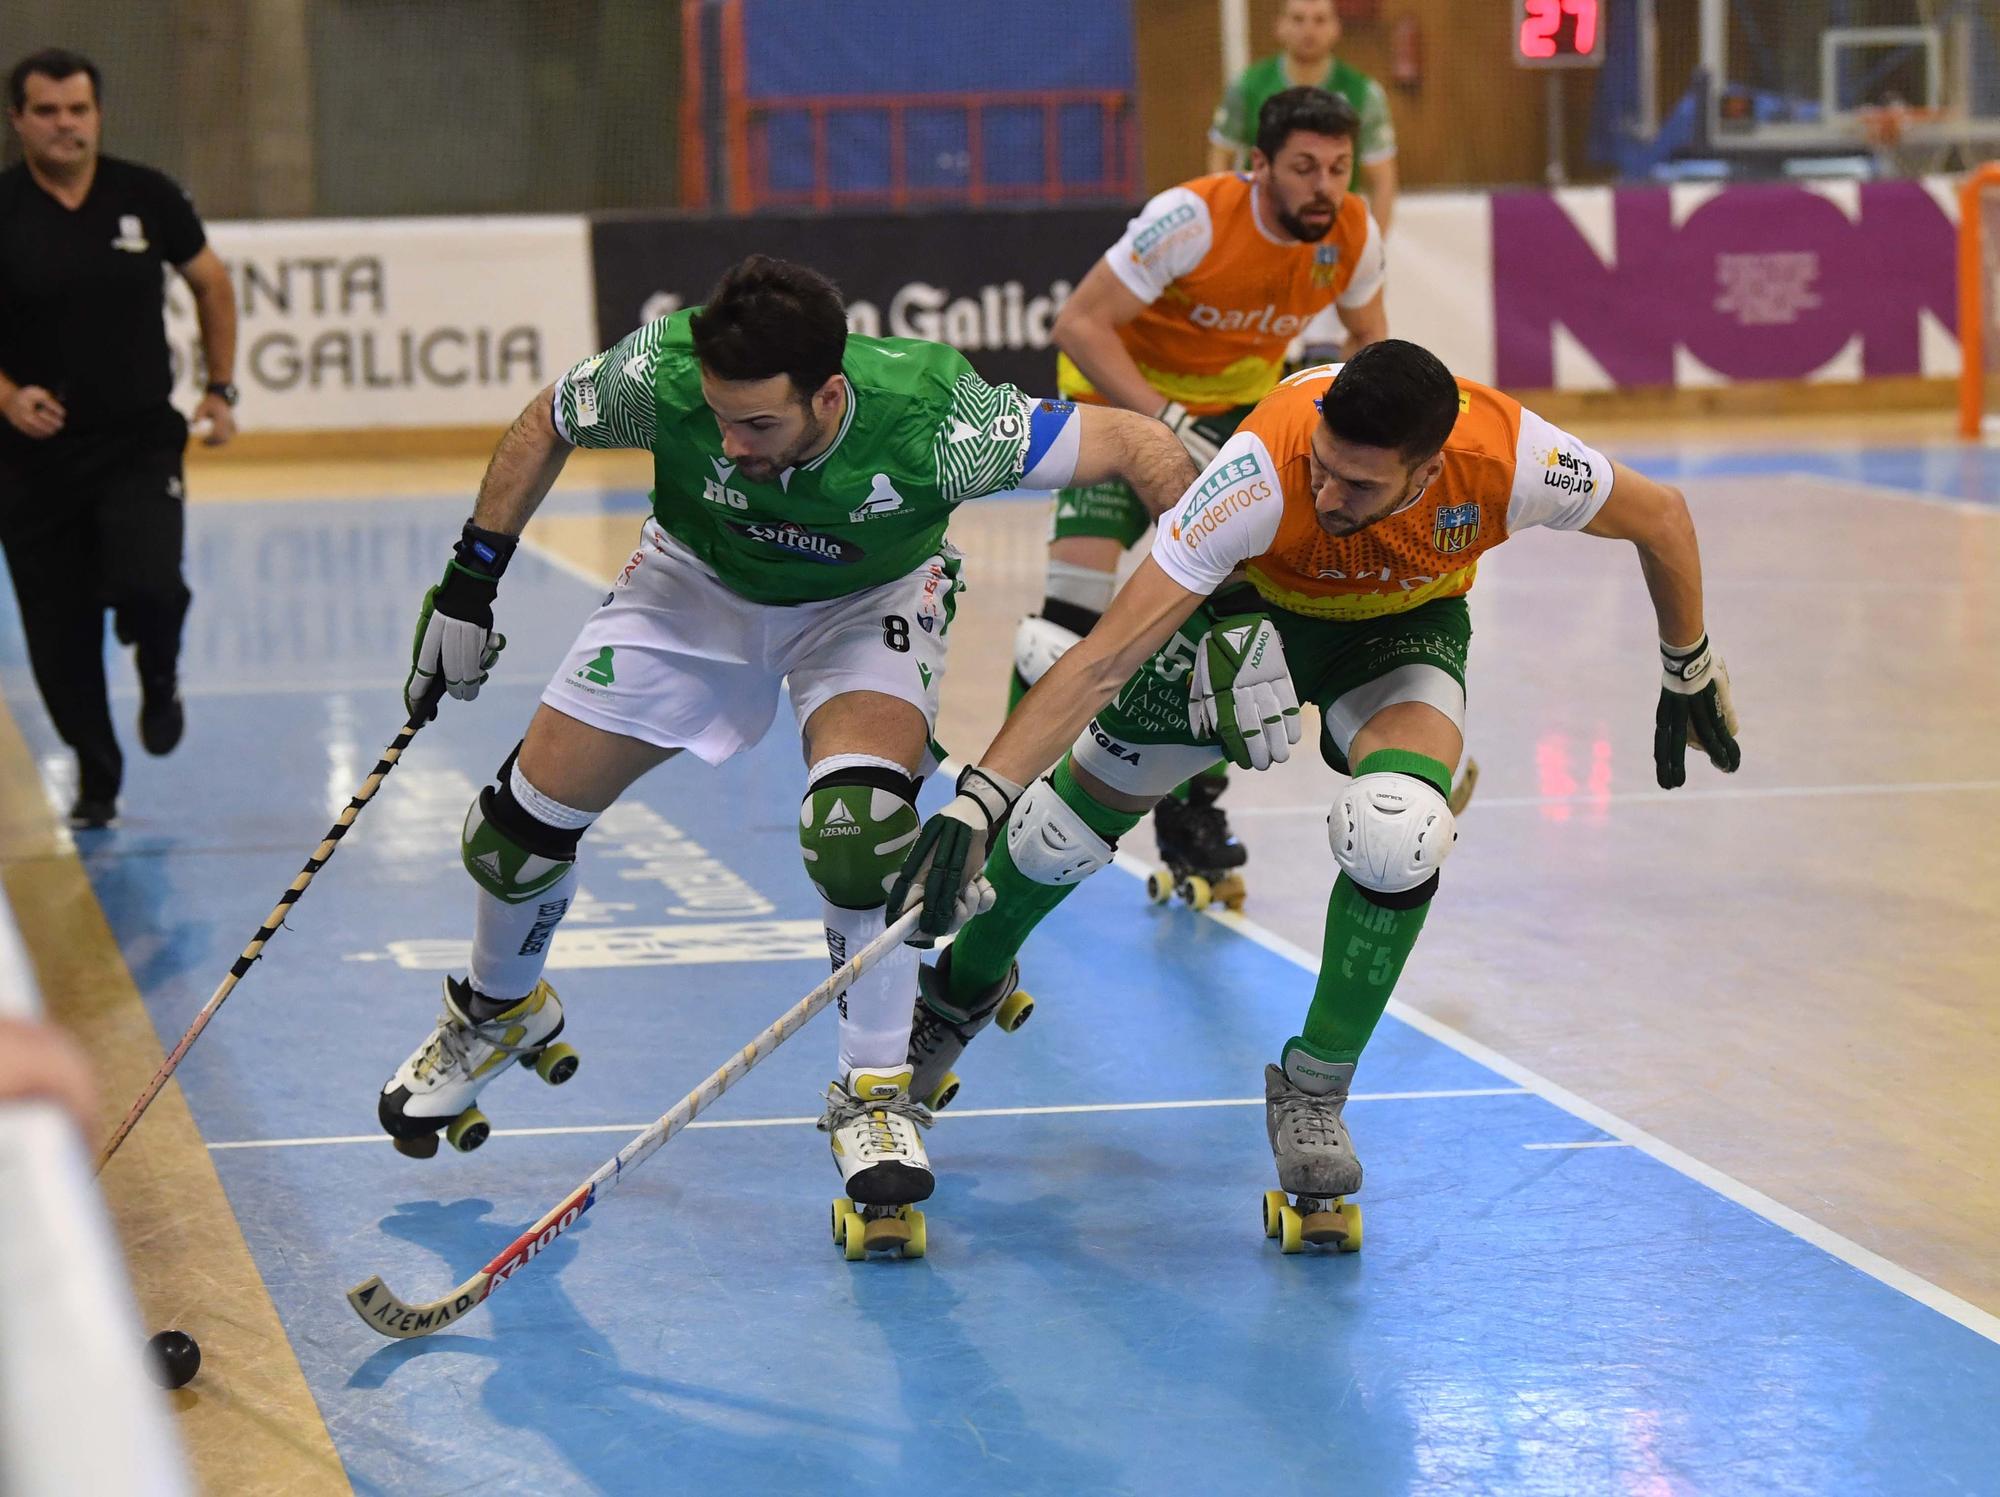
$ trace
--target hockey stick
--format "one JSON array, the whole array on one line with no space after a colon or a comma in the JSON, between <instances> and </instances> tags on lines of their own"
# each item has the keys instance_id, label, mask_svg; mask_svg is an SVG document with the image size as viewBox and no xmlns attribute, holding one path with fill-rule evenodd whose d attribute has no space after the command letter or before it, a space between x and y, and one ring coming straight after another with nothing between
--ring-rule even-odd
<instances>
[{"instance_id":1,"label":"hockey stick","mask_svg":"<svg viewBox=\"0 0 2000 1497\"><path fill-rule=\"evenodd\" d=\"M403 1301L376 1275L347 1291L347 1301L370 1327L385 1336L404 1340L429 1335L459 1320L525 1266L646 1159L905 939L915 926L922 911L910 909L623 1148L475 1274L442 1299L416 1306Z\"/></svg>"},{"instance_id":2,"label":"hockey stick","mask_svg":"<svg viewBox=\"0 0 2000 1497\"><path fill-rule=\"evenodd\" d=\"M343 837L399 760L420 728L432 719L445 687L441 671L418 705L297 876L135 1102L101 1150L94 1169L100 1173L131 1132L231 991L260 957L264 947L283 925L283 920L333 854Z\"/></svg>"}]
</instances>

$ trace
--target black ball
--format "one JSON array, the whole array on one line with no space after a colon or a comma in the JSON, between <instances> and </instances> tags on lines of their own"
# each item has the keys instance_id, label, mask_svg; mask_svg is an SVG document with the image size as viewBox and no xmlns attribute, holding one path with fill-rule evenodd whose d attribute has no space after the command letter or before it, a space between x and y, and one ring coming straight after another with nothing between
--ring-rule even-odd
<instances>
[{"instance_id":1,"label":"black ball","mask_svg":"<svg viewBox=\"0 0 2000 1497\"><path fill-rule=\"evenodd\" d=\"M201 1364L201 1350L194 1338L181 1330L166 1330L151 1337L148 1343L148 1372L153 1381L164 1388L177 1389L186 1385L196 1374Z\"/></svg>"}]
</instances>

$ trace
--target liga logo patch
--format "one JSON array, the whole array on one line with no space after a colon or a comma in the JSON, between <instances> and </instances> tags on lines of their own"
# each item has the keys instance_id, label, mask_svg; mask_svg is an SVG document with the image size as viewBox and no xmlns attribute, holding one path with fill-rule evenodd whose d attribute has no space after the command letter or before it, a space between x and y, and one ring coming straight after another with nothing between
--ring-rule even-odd
<instances>
[{"instance_id":1,"label":"liga logo patch","mask_svg":"<svg viewBox=\"0 0 2000 1497\"><path fill-rule=\"evenodd\" d=\"M1436 550L1445 554L1461 552L1471 546L1478 536L1480 527L1480 510L1477 502L1440 507L1434 521L1433 542Z\"/></svg>"}]
</instances>

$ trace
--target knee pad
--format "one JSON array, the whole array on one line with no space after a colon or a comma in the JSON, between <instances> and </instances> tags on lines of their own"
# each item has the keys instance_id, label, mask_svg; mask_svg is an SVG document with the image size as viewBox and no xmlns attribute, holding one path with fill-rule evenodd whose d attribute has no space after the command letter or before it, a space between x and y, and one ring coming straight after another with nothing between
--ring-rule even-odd
<instances>
[{"instance_id":1,"label":"knee pad","mask_svg":"<svg viewBox=\"0 0 2000 1497\"><path fill-rule=\"evenodd\" d=\"M481 888L504 902L515 905L533 900L558 882L574 864L578 843L594 814L578 812L538 795L533 796L540 809L574 824L557 826L526 808L515 791L517 747L499 770L496 783L483 788L468 810L461 837L461 857L467 871Z\"/></svg>"},{"instance_id":2,"label":"knee pad","mask_svg":"<svg viewBox=\"0 0 2000 1497\"><path fill-rule=\"evenodd\" d=\"M914 802L917 782L895 762L869 755L852 754L829 757L813 766L800 811L800 844L808 876L828 902L841 908L863 910L882 906L907 851L919 835L920 821Z\"/></svg>"},{"instance_id":3,"label":"knee pad","mask_svg":"<svg viewBox=\"0 0 2000 1497\"><path fill-rule=\"evenodd\" d=\"M1030 686L1036 683L1058 659L1080 640L1082 635L1047 617L1030 615L1020 621L1014 641L1014 667L1021 680Z\"/></svg>"},{"instance_id":4,"label":"knee pad","mask_svg":"<svg viewBox=\"0 0 2000 1497\"><path fill-rule=\"evenodd\" d=\"M1016 869L1028 880L1051 887L1078 883L1111 862L1115 851L1059 794L1047 778L1035 780L1016 805L1006 828L1007 851Z\"/></svg>"},{"instance_id":5,"label":"knee pad","mask_svg":"<svg viewBox=\"0 0 2000 1497\"><path fill-rule=\"evenodd\" d=\"M1435 892L1439 868L1456 841L1455 819L1444 795L1428 782L1408 773L1374 772L1353 779L1337 801L1329 818L1329 840L1337 863L1371 901L1391 908L1412 908L1427 901Z\"/></svg>"}]
</instances>

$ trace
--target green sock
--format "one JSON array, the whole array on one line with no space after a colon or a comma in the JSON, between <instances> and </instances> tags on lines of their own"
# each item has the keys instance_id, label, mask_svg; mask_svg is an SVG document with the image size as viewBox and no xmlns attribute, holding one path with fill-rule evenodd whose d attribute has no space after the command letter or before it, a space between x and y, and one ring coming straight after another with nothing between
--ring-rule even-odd
<instances>
[{"instance_id":1,"label":"green sock","mask_svg":"<svg viewBox=\"0 0 2000 1497\"><path fill-rule=\"evenodd\" d=\"M1015 866L1003 836L990 853L984 869L998 896L992 909L967 923L951 947L949 970L951 996L954 1003L1000 983L1031 932L1077 885L1049 886L1026 878ZM1114 841L1142 820L1140 814L1116 811L1094 800L1076 783L1067 754L1050 776L1056 794L1108 843Z\"/></svg>"},{"instance_id":2,"label":"green sock","mask_svg":"<svg viewBox=\"0 0 2000 1497\"><path fill-rule=\"evenodd\" d=\"M1328 1063L1356 1062L1378 1022L1428 915L1429 901L1409 909L1390 909L1374 902L1343 872L1337 879L1329 897L1319 977L1300 1040L1310 1052ZM1426 756L1402 750L1381 750L1356 765L1355 773L1400 772L1417 775L1447 796L1450 788L1450 768Z\"/></svg>"}]
</instances>

